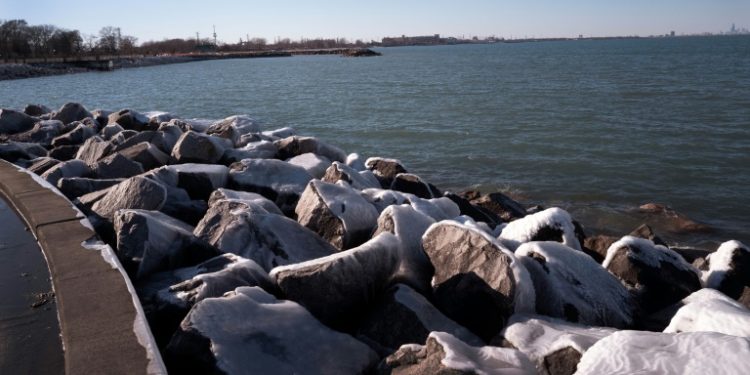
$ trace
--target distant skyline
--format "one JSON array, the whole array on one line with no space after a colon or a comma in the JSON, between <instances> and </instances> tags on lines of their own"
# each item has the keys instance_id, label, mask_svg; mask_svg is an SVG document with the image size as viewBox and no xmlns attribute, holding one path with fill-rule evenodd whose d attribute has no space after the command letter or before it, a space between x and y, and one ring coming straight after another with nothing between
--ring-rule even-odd
<instances>
[{"instance_id":1,"label":"distant skyline","mask_svg":"<svg viewBox=\"0 0 750 375\"><path fill-rule=\"evenodd\" d=\"M389 0L370 2L337 0L316 2L296 0L261 1L197 0L133 0L122 2L83 0L0 0L0 20L25 19L31 24L50 24L69 29L77 29L86 34L96 34L104 26L119 26L123 34L135 36L139 42L169 38L192 39L199 31L201 38L212 37L214 24L220 41L234 43L249 36L266 38L270 43L276 38L327 38L342 37L352 40L379 40L387 36L440 34L444 36L522 38L597 36L661 35L674 31L679 34L728 31L733 23L739 28L750 28L750 0L633 0L629 1L593 0L555 1L551 0L519 1L465 0L459 3L445 0Z\"/></svg>"}]
</instances>

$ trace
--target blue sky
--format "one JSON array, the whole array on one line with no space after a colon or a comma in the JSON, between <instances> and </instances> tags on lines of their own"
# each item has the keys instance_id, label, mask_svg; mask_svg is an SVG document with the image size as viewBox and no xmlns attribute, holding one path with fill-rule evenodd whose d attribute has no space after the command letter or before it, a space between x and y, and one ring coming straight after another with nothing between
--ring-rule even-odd
<instances>
[{"instance_id":1,"label":"blue sky","mask_svg":"<svg viewBox=\"0 0 750 375\"><path fill-rule=\"evenodd\" d=\"M547 37L634 35L664 34L674 29L677 33L717 32L729 29L733 22L740 26L750 28L750 0L534 0L528 1L474 0L454 1L442 0L324 1L278 0L274 1L186 0L129 0L123 1L87 0L0 0L0 19L22 18L33 24L52 24L94 35L103 26L119 26L124 34L136 36L140 42L174 37L193 38L198 31L202 37L209 36L215 24L220 41L234 42L248 34L252 37L265 37L270 41L277 37L288 37L292 39L341 36L349 39L378 40L384 36L441 34L448 36Z\"/></svg>"}]
</instances>

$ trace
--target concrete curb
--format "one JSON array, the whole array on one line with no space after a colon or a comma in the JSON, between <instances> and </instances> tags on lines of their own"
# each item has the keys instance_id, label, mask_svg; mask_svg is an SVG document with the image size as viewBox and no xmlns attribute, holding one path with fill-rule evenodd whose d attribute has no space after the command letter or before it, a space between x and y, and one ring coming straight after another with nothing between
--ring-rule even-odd
<instances>
[{"instance_id":1,"label":"concrete curb","mask_svg":"<svg viewBox=\"0 0 750 375\"><path fill-rule=\"evenodd\" d=\"M92 241L96 235L87 219L63 196L55 189L32 173L0 159L0 192L26 223L38 242L47 261L57 302L64 353L66 374L166 374L165 368L130 281L110 248L100 242Z\"/></svg>"}]
</instances>

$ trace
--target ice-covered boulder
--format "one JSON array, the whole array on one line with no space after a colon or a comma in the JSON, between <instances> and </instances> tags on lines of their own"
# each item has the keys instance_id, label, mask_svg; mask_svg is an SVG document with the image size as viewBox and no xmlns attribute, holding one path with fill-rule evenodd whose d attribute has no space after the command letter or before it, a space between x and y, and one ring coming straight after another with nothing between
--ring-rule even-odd
<instances>
[{"instance_id":1,"label":"ice-covered boulder","mask_svg":"<svg viewBox=\"0 0 750 375\"><path fill-rule=\"evenodd\" d=\"M536 374L535 367L525 355L518 350L489 346L472 346L445 332L431 332L424 345L411 344L402 346L397 352L389 356L381 362L378 368L378 374L401 374L405 375L442 374L460 375L467 374L498 374L531 375Z\"/></svg>"},{"instance_id":2,"label":"ice-covered boulder","mask_svg":"<svg viewBox=\"0 0 750 375\"><path fill-rule=\"evenodd\" d=\"M617 331L609 328L584 326L549 317L538 315L517 314L510 317L507 327L502 331L503 344L517 349L526 355L535 365L540 375L570 375L574 373L582 355L599 340Z\"/></svg>"},{"instance_id":3,"label":"ice-covered boulder","mask_svg":"<svg viewBox=\"0 0 750 375\"><path fill-rule=\"evenodd\" d=\"M343 181L349 183L354 189L361 190L372 188L380 188L380 184L372 172L368 171L359 172L345 164L338 162L333 162L326 170L322 180L326 182L335 183L339 181Z\"/></svg>"},{"instance_id":4,"label":"ice-covered boulder","mask_svg":"<svg viewBox=\"0 0 750 375\"><path fill-rule=\"evenodd\" d=\"M59 120L65 124L71 123L75 121L80 121L86 118L93 118L92 114L85 109L81 104L77 103L65 103L62 107L52 114L51 119L55 120Z\"/></svg>"},{"instance_id":5,"label":"ice-covered boulder","mask_svg":"<svg viewBox=\"0 0 750 375\"><path fill-rule=\"evenodd\" d=\"M195 305L183 322L167 348L167 356L175 366L171 368L178 373L267 374L275 373L336 374L353 374L364 373L378 361L377 355L364 344L346 334L334 331L320 323L303 307L294 302L281 300L257 287L240 287L220 298L208 298Z\"/></svg>"},{"instance_id":6,"label":"ice-covered boulder","mask_svg":"<svg viewBox=\"0 0 750 375\"><path fill-rule=\"evenodd\" d=\"M227 148L220 162L227 165L246 159L270 159L274 158L277 152L277 148L272 142L263 140L263 141L252 142L238 148Z\"/></svg>"},{"instance_id":7,"label":"ice-covered boulder","mask_svg":"<svg viewBox=\"0 0 750 375\"><path fill-rule=\"evenodd\" d=\"M447 332L458 338L469 345L482 346L484 342L465 328L445 316L424 297L413 289L403 284L397 284L386 293L384 297L377 301L357 331L359 337L365 336L368 342L374 343L384 352L391 353L397 350L401 345L425 343L430 332L436 331Z\"/></svg>"},{"instance_id":8,"label":"ice-covered boulder","mask_svg":"<svg viewBox=\"0 0 750 375\"><path fill-rule=\"evenodd\" d=\"M384 189L390 188L394 180L399 173L408 173L399 160L377 157L372 157L365 160L365 165L368 170L372 171L379 181Z\"/></svg>"},{"instance_id":9,"label":"ice-covered boulder","mask_svg":"<svg viewBox=\"0 0 750 375\"><path fill-rule=\"evenodd\" d=\"M282 128L276 129L268 131L263 131L262 134L263 136L273 138L277 140L280 139L291 137L297 134L296 128L288 127L284 127Z\"/></svg>"},{"instance_id":10,"label":"ice-covered boulder","mask_svg":"<svg viewBox=\"0 0 750 375\"><path fill-rule=\"evenodd\" d=\"M147 142L141 142L123 149L119 149L118 153L130 160L137 162L142 165L143 169L146 171L150 170L172 163L171 157L152 144Z\"/></svg>"},{"instance_id":11,"label":"ice-covered boulder","mask_svg":"<svg viewBox=\"0 0 750 375\"><path fill-rule=\"evenodd\" d=\"M688 332L676 334L635 331L620 331L606 337L594 344L583 356L578 366L576 374L584 375L617 374L703 375L708 374L746 374L750 368L748 361L750 357L750 339L711 332Z\"/></svg>"},{"instance_id":12,"label":"ice-covered boulder","mask_svg":"<svg viewBox=\"0 0 750 375\"><path fill-rule=\"evenodd\" d=\"M442 196L442 193L433 185L426 182L416 175L409 173L400 173L395 176L391 185L390 184L390 189L412 194L425 199L437 198Z\"/></svg>"},{"instance_id":13,"label":"ice-covered boulder","mask_svg":"<svg viewBox=\"0 0 750 375\"><path fill-rule=\"evenodd\" d=\"M66 177L85 177L91 175L92 171L91 168L82 161L75 159L63 162L62 162L50 168L40 176L55 187L60 179Z\"/></svg>"},{"instance_id":14,"label":"ice-covered boulder","mask_svg":"<svg viewBox=\"0 0 750 375\"><path fill-rule=\"evenodd\" d=\"M493 238L484 232L467 225L452 221L441 221L431 226L422 238L422 245L435 270L432 282L435 305L449 317L464 326L487 342L503 328L507 319L515 312L533 311L534 301L534 291L528 274L511 252L503 247Z\"/></svg>"},{"instance_id":15,"label":"ice-covered boulder","mask_svg":"<svg viewBox=\"0 0 750 375\"><path fill-rule=\"evenodd\" d=\"M750 290L750 248L738 241L728 241L721 244L719 248L713 253L708 256L705 263L701 265L702 277L706 287L716 289L722 292L731 298L738 299ZM746 301L745 305L750 307L750 301Z\"/></svg>"},{"instance_id":16,"label":"ice-covered boulder","mask_svg":"<svg viewBox=\"0 0 750 375\"><path fill-rule=\"evenodd\" d=\"M220 254L218 250L193 235L193 228L187 224L164 214L160 212L134 209L126 209L115 212L113 220L117 243L117 254L123 265L136 279L141 279L156 272L194 265L216 256Z\"/></svg>"},{"instance_id":17,"label":"ice-covered boulder","mask_svg":"<svg viewBox=\"0 0 750 375\"><path fill-rule=\"evenodd\" d=\"M184 132L182 130L179 126L170 122L160 125L157 131L161 136L161 142L165 150L170 150L170 154L176 144Z\"/></svg>"},{"instance_id":18,"label":"ice-covered boulder","mask_svg":"<svg viewBox=\"0 0 750 375\"><path fill-rule=\"evenodd\" d=\"M377 225L378 213L376 209L347 184L333 184L317 180L311 180L300 198L295 210L298 222L321 236L339 250L347 249L361 244L368 240L373 229Z\"/></svg>"},{"instance_id":19,"label":"ice-covered boulder","mask_svg":"<svg viewBox=\"0 0 750 375\"><path fill-rule=\"evenodd\" d=\"M255 261L267 271L277 266L296 263L326 256L334 252L334 248L314 233L293 220L281 215L268 213L263 209L252 206L248 207L247 203L232 201L219 201L223 204L213 204L195 229L195 234L225 252L230 252Z\"/></svg>"},{"instance_id":20,"label":"ice-covered boulder","mask_svg":"<svg viewBox=\"0 0 750 375\"><path fill-rule=\"evenodd\" d=\"M81 144L86 140L96 135L98 130L90 126L83 124L79 124L71 131L56 137L52 140L51 145L54 147L69 145L77 145Z\"/></svg>"},{"instance_id":21,"label":"ice-covered boulder","mask_svg":"<svg viewBox=\"0 0 750 375\"><path fill-rule=\"evenodd\" d=\"M215 137L192 131L188 131L181 136L173 148L171 155L176 159L178 163L191 163L216 164L222 157L227 146L221 138Z\"/></svg>"},{"instance_id":22,"label":"ice-covered boulder","mask_svg":"<svg viewBox=\"0 0 750 375\"><path fill-rule=\"evenodd\" d=\"M697 270L683 259L680 255L664 246L656 245L651 241L646 239L626 236L610 246L602 266L618 278L631 292L634 296L640 311L647 314L661 309L682 299L702 287Z\"/></svg>"},{"instance_id":23,"label":"ice-covered boulder","mask_svg":"<svg viewBox=\"0 0 750 375\"><path fill-rule=\"evenodd\" d=\"M338 329L350 329L356 326L357 320L362 318L374 301L381 297L391 286L400 282L419 290L427 290L430 274L429 265L424 264L423 255L415 254L408 249L401 248L399 240L389 233L384 233L358 247L302 263L274 268L270 274L286 297L301 304L325 324Z\"/></svg>"},{"instance_id":24,"label":"ice-covered boulder","mask_svg":"<svg viewBox=\"0 0 750 375\"><path fill-rule=\"evenodd\" d=\"M750 338L750 311L745 306L714 289L705 288L691 294L682 301L683 306L679 309L664 332L670 333L691 332L715 332L742 337Z\"/></svg>"},{"instance_id":25,"label":"ice-covered boulder","mask_svg":"<svg viewBox=\"0 0 750 375\"><path fill-rule=\"evenodd\" d=\"M325 157L317 155L313 153L306 153L291 158L287 160L288 163L302 167L312 176L317 179L321 179L325 175L327 168L331 165L331 161Z\"/></svg>"},{"instance_id":26,"label":"ice-covered boulder","mask_svg":"<svg viewBox=\"0 0 750 375\"><path fill-rule=\"evenodd\" d=\"M460 208L448 198L444 197L431 199L422 199L411 194L388 190L371 188L362 190L360 194L380 212L392 205L409 204L416 210L421 212L437 221L452 219L460 215Z\"/></svg>"},{"instance_id":27,"label":"ice-covered boulder","mask_svg":"<svg viewBox=\"0 0 750 375\"><path fill-rule=\"evenodd\" d=\"M632 299L627 290L618 279L584 253L570 248L557 242L529 242L520 246L515 253L519 260L530 273L536 293L536 311L540 314L561 318L568 321L591 325L622 328L630 326L633 322L633 308Z\"/></svg>"},{"instance_id":28,"label":"ice-covered boulder","mask_svg":"<svg viewBox=\"0 0 750 375\"><path fill-rule=\"evenodd\" d=\"M140 163L131 160L119 153L115 153L98 161L92 168L94 174L99 178L104 179L127 178L141 174L145 171Z\"/></svg>"},{"instance_id":29,"label":"ice-covered boulder","mask_svg":"<svg viewBox=\"0 0 750 375\"><path fill-rule=\"evenodd\" d=\"M525 208L522 205L506 195L499 192L496 192L480 196L475 199L471 200L471 203L493 213L505 222L509 222L526 216L527 212Z\"/></svg>"},{"instance_id":30,"label":"ice-covered boulder","mask_svg":"<svg viewBox=\"0 0 750 375\"><path fill-rule=\"evenodd\" d=\"M111 220L119 209L131 209L158 210L163 207L167 199L167 189L161 184L145 177L135 176L124 181L110 188L105 195L96 201L91 208L95 213L104 218Z\"/></svg>"},{"instance_id":31,"label":"ice-covered boulder","mask_svg":"<svg viewBox=\"0 0 750 375\"><path fill-rule=\"evenodd\" d=\"M129 130L141 131L149 129L149 125L150 119L144 115L131 109L122 109L122 110L112 113L108 117L108 124L113 124L115 123L119 125L124 129Z\"/></svg>"},{"instance_id":32,"label":"ice-covered boulder","mask_svg":"<svg viewBox=\"0 0 750 375\"><path fill-rule=\"evenodd\" d=\"M569 247L581 251L581 247L577 237L574 223L570 216L565 210L558 208L551 208L540 212L518 219L507 224L500 234L499 239L513 250L523 243L534 241L553 241L562 243Z\"/></svg>"},{"instance_id":33,"label":"ice-covered boulder","mask_svg":"<svg viewBox=\"0 0 750 375\"><path fill-rule=\"evenodd\" d=\"M299 198L304 191L309 181L313 178L304 168L290 164L280 160L270 159L247 159L233 165L230 169L230 178L231 184L235 189L259 193L276 203L279 208L286 214L292 214Z\"/></svg>"},{"instance_id":34,"label":"ice-covered boulder","mask_svg":"<svg viewBox=\"0 0 750 375\"><path fill-rule=\"evenodd\" d=\"M234 115L215 122L206 130L206 134L221 134L229 129L237 133L239 140L239 136L252 133L260 133L262 129L259 123L252 118L246 115ZM221 137L228 138L223 136Z\"/></svg>"},{"instance_id":35,"label":"ice-covered boulder","mask_svg":"<svg viewBox=\"0 0 750 375\"><path fill-rule=\"evenodd\" d=\"M357 153L350 153L346 159L345 164L351 168L359 172L367 170L365 163L361 156Z\"/></svg>"},{"instance_id":36,"label":"ice-covered boulder","mask_svg":"<svg viewBox=\"0 0 750 375\"><path fill-rule=\"evenodd\" d=\"M149 124L151 128L157 128L163 123L167 123L172 120L178 118L173 114L168 112L158 111L150 111L143 113L143 117L144 116L149 119Z\"/></svg>"},{"instance_id":37,"label":"ice-covered boulder","mask_svg":"<svg viewBox=\"0 0 750 375\"><path fill-rule=\"evenodd\" d=\"M72 200L83 195L104 189L118 184L125 180L121 179L96 179L80 177L66 177L58 180L57 187L66 197Z\"/></svg>"},{"instance_id":38,"label":"ice-covered boulder","mask_svg":"<svg viewBox=\"0 0 750 375\"><path fill-rule=\"evenodd\" d=\"M274 142L278 150L277 156L281 159L285 160L305 153L313 153L327 158L332 161L344 162L346 159L346 155L341 149L323 142L314 137L308 137L292 136Z\"/></svg>"},{"instance_id":39,"label":"ice-covered boulder","mask_svg":"<svg viewBox=\"0 0 750 375\"><path fill-rule=\"evenodd\" d=\"M152 171L150 175L154 178L163 183L170 186L183 189L187 192L191 199L207 200L216 189L222 188L227 186L229 179L229 169L222 165L196 164L188 163L165 166Z\"/></svg>"},{"instance_id":40,"label":"ice-covered boulder","mask_svg":"<svg viewBox=\"0 0 750 375\"><path fill-rule=\"evenodd\" d=\"M411 249L416 253L422 253L422 236L431 225L435 223L434 219L421 212L416 210L410 205L402 204L404 205L392 205L387 207L380 215L377 220L377 225L372 236L373 237L385 232L391 233L397 236L403 247Z\"/></svg>"},{"instance_id":41,"label":"ice-covered boulder","mask_svg":"<svg viewBox=\"0 0 750 375\"><path fill-rule=\"evenodd\" d=\"M283 215L279 208L271 201L259 194L248 192L238 191L222 188L217 188L210 196L208 200L209 206L212 206L220 201L227 200L246 203L249 205L256 205L264 209L266 212L274 214Z\"/></svg>"},{"instance_id":42,"label":"ice-covered boulder","mask_svg":"<svg viewBox=\"0 0 750 375\"><path fill-rule=\"evenodd\" d=\"M0 109L0 134L12 134L24 132L33 128L36 121L36 119L24 113L9 109Z\"/></svg>"}]
</instances>

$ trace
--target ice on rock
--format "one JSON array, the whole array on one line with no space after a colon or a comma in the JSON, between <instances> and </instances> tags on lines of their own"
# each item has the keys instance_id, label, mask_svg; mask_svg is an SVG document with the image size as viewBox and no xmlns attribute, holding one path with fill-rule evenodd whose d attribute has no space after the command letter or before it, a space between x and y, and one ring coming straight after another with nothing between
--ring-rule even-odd
<instances>
[{"instance_id":1,"label":"ice on rock","mask_svg":"<svg viewBox=\"0 0 750 375\"><path fill-rule=\"evenodd\" d=\"M581 250L581 246L576 236L574 224L570 216L565 210L558 208L551 208L546 210L518 219L507 224L500 235L500 240L514 250L523 243L534 241L554 241L562 243L569 247L577 250Z\"/></svg>"},{"instance_id":2,"label":"ice on rock","mask_svg":"<svg viewBox=\"0 0 750 375\"><path fill-rule=\"evenodd\" d=\"M264 374L278 373L335 374L352 374L363 373L377 362L378 356L364 344L348 335L334 331L317 321L305 308L294 302L281 300L257 287L240 287L220 298L209 298L202 301L193 308L183 322L167 348L177 367L178 372L187 373Z\"/></svg>"},{"instance_id":3,"label":"ice on rock","mask_svg":"<svg viewBox=\"0 0 750 375\"><path fill-rule=\"evenodd\" d=\"M452 219L460 215L460 210L456 204L450 199L445 197L429 199L423 199L411 194L382 189L371 188L360 191L360 194L378 210L378 212L382 212L385 208L391 205L409 204L416 210L421 212L437 221Z\"/></svg>"},{"instance_id":4,"label":"ice on rock","mask_svg":"<svg viewBox=\"0 0 750 375\"><path fill-rule=\"evenodd\" d=\"M303 168L316 179L321 179L326 173L326 171L331 164L331 162L328 158L311 153L306 153L291 158L287 160L288 163L299 166Z\"/></svg>"},{"instance_id":5,"label":"ice on rock","mask_svg":"<svg viewBox=\"0 0 750 375\"><path fill-rule=\"evenodd\" d=\"M326 182L335 183L339 181L343 181L349 183L354 189L361 190L372 188L379 188L380 184L371 171L365 171L359 172L345 164L338 162L333 162L326 170L322 180Z\"/></svg>"},{"instance_id":6,"label":"ice on rock","mask_svg":"<svg viewBox=\"0 0 750 375\"><path fill-rule=\"evenodd\" d=\"M738 299L746 288L750 287L750 249L742 243L738 241L728 241L721 244L717 250L709 255L706 259L708 266L703 270L702 277L706 287L716 289L721 291L732 298Z\"/></svg>"},{"instance_id":7,"label":"ice on rock","mask_svg":"<svg viewBox=\"0 0 750 375\"><path fill-rule=\"evenodd\" d=\"M245 203L249 206L257 206L262 208L269 213L283 215L279 208L273 202L259 194L255 193L231 190L224 188L219 188L212 193L208 200L209 207L220 201L226 200Z\"/></svg>"},{"instance_id":8,"label":"ice on rock","mask_svg":"<svg viewBox=\"0 0 750 375\"><path fill-rule=\"evenodd\" d=\"M304 168L274 159L246 159L232 165L230 172L231 185L236 189L258 193L275 202L282 212L289 214L293 213L298 200L304 191L309 181L313 178Z\"/></svg>"},{"instance_id":9,"label":"ice on rock","mask_svg":"<svg viewBox=\"0 0 750 375\"><path fill-rule=\"evenodd\" d=\"M285 127L283 128L267 131L262 132L262 135L268 137L277 139L281 139L291 137L297 134L297 132L294 128L290 127Z\"/></svg>"},{"instance_id":10,"label":"ice on rock","mask_svg":"<svg viewBox=\"0 0 750 375\"><path fill-rule=\"evenodd\" d=\"M80 160L74 159L57 164L49 169L41 175L42 178L55 187L61 178L80 177L84 177L89 176L92 172L91 168L84 162Z\"/></svg>"},{"instance_id":11,"label":"ice on rock","mask_svg":"<svg viewBox=\"0 0 750 375\"><path fill-rule=\"evenodd\" d=\"M709 374L747 374L750 370L750 339L711 332L688 332L676 334L638 331L619 331L597 342L584 354L578 366L577 375L623 374L702 375Z\"/></svg>"},{"instance_id":12,"label":"ice on rock","mask_svg":"<svg viewBox=\"0 0 750 375\"><path fill-rule=\"evenodd\" d=\"M540 374L547 375L552 375L565 373L570 374L574 372L581 357L590 347L603 338L617 331L609 328L584 326L545 316L516 314L509 319L508 324L501 334L505 341L526 355L535 365Z\"/></svg>"},{"instance_id":13,"label":"ice on rock","mask_svg":"<svg viewBox=\"0 0 750 375\"><path fill-rule=\"evenodd\" d=\"M679 309L664 332L670 333L689 332L716 332L731 335L750 338L750 311L745 306L714 289L706 288L697 291L687 297L682 301L684 306Z\"/></svg>"},{"instance_id":14,"label":"ice on rock","mask_svg":"<svg viewBox=\"0 0 750 375\"><path fill-rule=\"evenodd\" d=\"M618 279L584 253L556 242L530 242L522 245L516 250L515 254L531 275L536 293L536 311L542 314L584 324L622 328L630 326L633 322L633 308L632 299L627 290Z\"/></svg>"},{"instance_id":15,"label":"ice on rock","mask_svg":"<svg viewBox=\"0 0 750 375\"><path fill-rule=\"evenodd\" d=\"M524 354L517 350L490 346L471 346L446 332L432 332L424 345L404 345L395 353L384 360L379 366L380 374L403 374L407 375L430 374L485 374L532 375L537 373L535 367Z\"/></svg>"},{"instance_id":16,"label":"ice on rock","mask_svg":"<svg viewBox=\"0 0 750 375\"><path fill-rule=\"evenodd\" d=\"M222 165L198 164L188 163L165 166L152 171L147 175L164 184L172 187L184 189L192 199L196 199L207 200L216 189L223 188L229 183L229 169Z\"/></svg>"},{"instance_id":17,"label":"ice on rock","mask_svg":"<svg viewBox=\"0 0 750 375\"><path fill-rule=\"evenodd\" d=\"M378 211L346 183L334 184L312 179L300 198L295 210L299 223L318 234L339 250L347 249L361 244L368 240L373 229L377 225Z\"/></svg>"},{"instance_id":18,"label":"ice on rock","mask_svg":"<svg viewBox=\"0 0 750 375\"><path fill-rule=\"evenodd\" d=\"M278 157L281 159L288 159L306 153L313 153L333 161L345 162L347 156L342 150L337 147L325 143L314 137L307 137L293 136L273 142L278 149Z\"/></svg>"},{"instance_id":19,"label":"ice on rock","mask_svg":"<svg viewBox=\"0 0 750 375\"><path fill-rule=\"evenodd\" d=\"M392 205L387 207L380 215L377 220L377 226L373 234L373 238L383 232L388 232L396 235L401 242L402 246L414 249L414 253L421 253L422 246L421 241L423 235L430 226L435 223L435 220L421 212L416 210L410 205L402 204L404 205ZM429 262L425 254L425 262Z\"/></svg>"},{"instance_id":20,"label":"ice on rock","mask_svg":"<svg viewBox=\"0 0 750 375\"><path fill-rule=\"evenodd\" d=\"M364 162L361 157L358 153L350 153L347 157L345 162L345 166L346 165L359 172L364 171L367 169L367 168Z\"/></svg>"},{"instance_id":21,"label":"ice on rock","mask_svg":"<svg viewBox=\"0 0 750 375\"><path fill-rule=\"evenodd\" d=\"M380 182L383 188L390 188L394 180L399 173L408 173L407 171L400 161L396 159L391 159L379 157L370 157L364 162L367 169L373 172Z\"/></svg>"}]
</instances>

